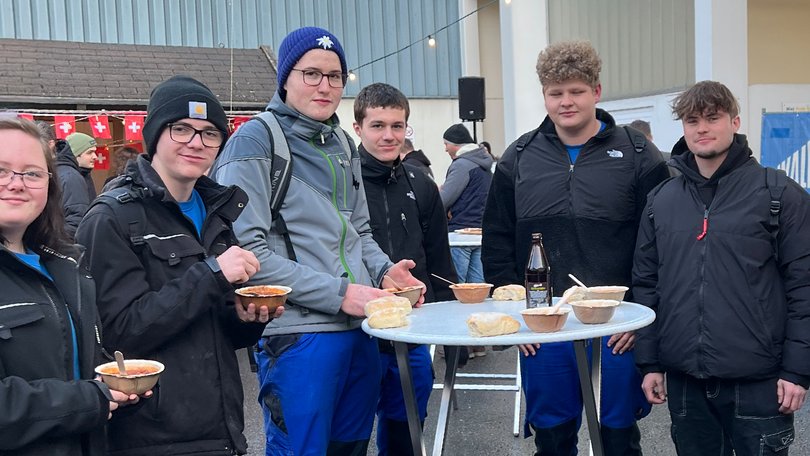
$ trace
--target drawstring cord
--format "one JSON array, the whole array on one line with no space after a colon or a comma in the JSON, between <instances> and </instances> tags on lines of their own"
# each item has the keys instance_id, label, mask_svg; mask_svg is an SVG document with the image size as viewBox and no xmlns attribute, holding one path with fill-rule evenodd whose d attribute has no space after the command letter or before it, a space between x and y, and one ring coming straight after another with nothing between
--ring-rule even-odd
<instances>
[{"instance_id":1,"label":"drawstring cord","mask_svg":"<svg viewBox=\"0 0 810 456\"><path fill-rule=\"evenodd\" d=\"M708 223L708 209L705 209L704 214L702 229L702 232L698 235L696 239L699 241L703 239L707 235Z\"/></svg>"}]
</instances>

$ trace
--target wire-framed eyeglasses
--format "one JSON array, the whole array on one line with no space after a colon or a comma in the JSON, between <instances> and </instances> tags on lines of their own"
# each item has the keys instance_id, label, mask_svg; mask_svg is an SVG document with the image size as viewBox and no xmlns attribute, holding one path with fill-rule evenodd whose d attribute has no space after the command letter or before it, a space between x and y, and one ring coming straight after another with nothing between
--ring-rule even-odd
<instances>
[{"instance_id":1,"label":"wire-framed eyeglasses","mask_svg":"<svg viewBox=\"0 0 810 456\"><path fill-rule=\"evenodd\" d=\"M335 88L344 88L348 75L343 73L323 73L320 71L312 69L297 69L293 68L292 71L296 71L301 72L305 84L311 86L319 86L325 76L330 87Z\"/></svg>"},{"instance_id":2,"label":"wire-framed eyeglasses","mask_svg":"<svg viewBox=\"0 0 810 456\"><path fill-rule=\"evenodd\" d=\"M44 171L34 171L18 172L4 168L0 168L0 186L6 186L10 184L15 176L19 176L24 186L30 189L40 189L46 186L52 173Z\"/></svg>"},{"instance_id":3,"label":"wire-framed eyeglasses","mask_svg":"<svg viewBox=\"0 0 810 456\"><path fill-rule=\"evenodd\" d=\"M217 129L209 128L200 130L192 127L184 123L168 123L170 138L174 141L179 143L188 144L193 140L195 136L199 134L203 145L206 147L219 147L223 144L225 136L223 132Z\"/></svg>"}]
</instances>

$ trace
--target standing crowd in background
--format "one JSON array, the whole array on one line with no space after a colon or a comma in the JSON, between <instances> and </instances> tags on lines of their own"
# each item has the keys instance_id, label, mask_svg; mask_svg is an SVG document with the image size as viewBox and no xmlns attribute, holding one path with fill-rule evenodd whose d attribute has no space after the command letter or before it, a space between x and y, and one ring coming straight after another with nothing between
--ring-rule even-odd
<instances>
[{"instance_id":1,"label":"standing crowd in background","mask_svg":"<svg viewBox=\"0 0 810 456\"><path fill-rule=\"evenodd\" d=\"M356 97L351 127L336 116L348 77L347 59L338 37L323 28L305 27L290 32L278 47L277 90L264 111L230 134L225 108L207 86L189 76L174 76L153 87L143 130L146 153L122 149L100 195L89 176L97 157L95 139L79 132L57 141L48 125L9 116L0 119L0 454L77 456L234 455L247 453L243 391L235 350L252 346L258 368L259 395L268 455L366 456L376 422L376 455L413 455L397 359L391 342L370 337L361 328L367 301L392 296L391 289L415 285L423 290L415 305L453 299L452 291L436 275L458 283L522 284L533 232L543 234L555 295L569 287L569 272L591 285L625 285L628 299L653 309L657 318L649 327L602 338L601 443L607 456L643 455L639 423L655 404L668 404L672 439L678 455L786 455L795 437L794 413L803 407L810 377L810 195L781 172L759 166L741 133L738 101L725 85L712 81L697 82L673 100L673 113L684 129L666 161L643 120L623 127L600 108L602 61L590 42L570 41L551 44L539 54L536 70L547 115L496 158L487 142L477 144L463 124L450 125L441 139L452 161L441 187L435 183L430 160L405 137L411 110L405 94L387 83L368 84ZM583 406L573 344L562 343L520 345L520 376L526 401L524 437L533 437L537 456L575 456ZM93 371L115 351L165 364L158 385L141 395L123 393L103 382ZM410 344L407 353L422 427L434 378L432 360L426 345ZM235 293L237 287L268 284L290 286L286 304L272 312ZM483 229L481 246L450 246L449 231ZM345 130L352 128L361 141L356 145Z\"/></svg>"}]
</instances>

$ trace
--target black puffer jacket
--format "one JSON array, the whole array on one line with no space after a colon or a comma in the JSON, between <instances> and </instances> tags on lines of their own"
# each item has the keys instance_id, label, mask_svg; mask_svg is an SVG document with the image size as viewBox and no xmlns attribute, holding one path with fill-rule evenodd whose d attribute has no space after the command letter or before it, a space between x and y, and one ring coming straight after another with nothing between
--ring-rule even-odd
<instances>
[{"instance_id":1,"label":"black puffer jacket","mask_svg":"<svg viewBox=\"0 0 810 456\"><path fill-rule=\"evenodd\" d=\"M721 168L708 180L700 175L683 139L674 148L672 161L683 174L668 181L652 193L640 227L633 274L635 300L656 310L657 317L653 325L641 330L636 345L636 362L644 373L675 370L699 378L750 379L781 378L806 387L810 384L810 207L810 195L789 178L782 196L777 243L778 263L774 255L773 237L770 230L770 192L766 184L766 172L751 155L745 136L737 135Z\"/></svg>"},{"instance_id":2,"label":"black puffer jacket","mask_svg":"<svg viewBox=\"0 0 810 456\"><path fill-rule=\"evenodd\" d=\"M110 396L106 386L94 380L94 368L100 361L100 344L96 325L98 320L94 302L95 290L92 279L81 272L78 265L79 251L71 251L68 257L48 248L40 249L41 262L54 280L49 279L17 258L14 254L0 245L0 362L0 454L11 456L100 456L104 454L104 426L107 422ZM68 310L73 318L79 350L80 380L74 381L73 348Z\"/></svg>"},{"instance_id":3,"label":"black puffer jacket","mask_svg":"<svg viewBox=\"0 0 810 456\"><path fill-rule=\"evenodd\" d=\"M429 275L434 273L453 281L458 279L450 256L446 217L436 184L426 175L410 165L400 163L398 158L393 166L383 164L370 155L361 145L358 149L361 159L363 181L367 198L373 237L382 250L395 262L405 259L413 259L417 266L410 272L427 286L425 301L429 302L453 299L453 295L446 283Z\"/></svg>"},{"instance_id":4,"label":"black puffer jacket","mask_svg":"<svg viewBox=\"0 0 810 456\"><path fill-rule=\"evenodd\" d=\"M265 325L239 322L232 301L232 287L216 266L215 257L236 243L231 225L247 203L247 195L237 187L223 187L202 176L195 185L205 205L207 214L200 239L192 222L184 216L146 157L142 156L128 164L125 178L115 181L131 192L132 201L121 204L101 194L81 224L76 237L87 247L90 268L96 278L99 310L105 331L104 343L108 351L118 349L128 356L159 360L166 366L155 396L135 414L113 418L108 432L112 455L241 454L246 453L246 440L243 434L243 394L235 350L256 343Z\"/></svg>"},{"instance_id":5,"label":"black puffer jacket","mask_svg":"<svg viewBox=\"0 0 810 456\"><path fill-rule=\"evenodd\" d=\"M56 143L57 173L62 192L62 205L65 217L65 230L68 235L72 239L81 220L96 195L94 186L90 174L92 170L79 167L78 162L66 141L61 140Z\"/></svg>"},{"instance_id":6,"label":"black puffer jacket","mask_svg":"<svg viewBox=\"0 0 810 456\"><path fill-rule=\"evenodd\" d=\"M571 164L567 150L557 135L553 122L547 117L538 130L525 134L508 148L496 168L484 218L483 229L482 258L486 280L496 286L524 282L524 271L531 243L531 232L541 232L552 270L552 290L557 297L572 284L566 275L571 272L588 285L629 285L638 221L649 191L669 175L659 150L651 143L646 141L637 153L630 135L624 128L617 128L612 116L597 108L597 117L606 127L584 144L575 165ZM520 143L526 147L521 151L517 150Z\"/></svg>"}]
</instances>

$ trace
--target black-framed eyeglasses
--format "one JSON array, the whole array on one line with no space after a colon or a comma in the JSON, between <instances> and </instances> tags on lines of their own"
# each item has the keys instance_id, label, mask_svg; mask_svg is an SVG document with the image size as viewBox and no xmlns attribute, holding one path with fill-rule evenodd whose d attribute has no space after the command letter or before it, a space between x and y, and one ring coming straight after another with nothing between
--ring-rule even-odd
<instances>
[{"instance_id":1,"label":"black-framed eyeglasses","mask_svg":"<svg viewBox=\"0 0 810 456\"><path fill-rule=\"evenodd\" d=\"M195 136L199 134L203 145L206 147L219 147L224 143L225 134L220 130L213 128L209 128L201 130L194 128L187 124L183 123L168 123L170 138L174 141L180 143L187 144L191 142Z\"/></svg>"},{"instance_id":2,"label":"black-framed eyeglasses","mask_svg":"<svg viewBox=\"0 0 810 456\"><path fill-rule=\"evenodd\" d=\"M0 186L6 186L10 184L15 176L20 176L22 182L24 186L30 189L40 189L46 186L53 173L42 171L34 171L18 172L4 168L0 168Z\"/></svg>"},{"instance_id":3,"label":"black-framed eyeglasses","mask_svg":"<svg viewBox=\"0 0 810 456\"><path fill-rule=\"evenodd\" d=\"M306 85L313 86L319 86L325 76L330 87L335 88L343 88L349 75L342 73L323 73L320 71L312 69L297 69L293 68L292 71L297 71L302 73L303 80Z\"/></svg>"}]
</instances>

